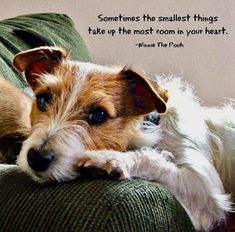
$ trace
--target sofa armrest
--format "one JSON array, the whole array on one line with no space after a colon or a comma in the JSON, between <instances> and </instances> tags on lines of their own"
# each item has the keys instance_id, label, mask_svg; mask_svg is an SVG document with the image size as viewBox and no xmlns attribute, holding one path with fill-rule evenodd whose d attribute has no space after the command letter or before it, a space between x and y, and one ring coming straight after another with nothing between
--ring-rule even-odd
<instances>
[{"instance_id":1,"label":"sofa armrest","mask_svg":"<svg viewBox=\"0 0 235 232\"><path fill-rule=\"evenodd\" d=\"M80 178L76 180L62 184L54 183L39 184L34 182L25 174L19 171L16 166L1 165L0 168L0 231L32 231L36 232L41 231L59 231L99 232L103 231L138 232L164 231L171 232L186 232L194 231L191 222L183 209L172 195L168 191L158 184L139 179L135 179L123 181L103 179L92 179Z\"/></svg>"}]
</instances>

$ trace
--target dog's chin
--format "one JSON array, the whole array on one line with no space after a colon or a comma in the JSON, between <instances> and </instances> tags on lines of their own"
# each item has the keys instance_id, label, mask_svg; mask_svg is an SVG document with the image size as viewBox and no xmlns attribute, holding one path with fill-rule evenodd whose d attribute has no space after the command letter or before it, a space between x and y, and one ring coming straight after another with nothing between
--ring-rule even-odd
<instances>
[{"instance_id":1,"label":"dog's chin","mask_svg":"<svg viewBox=\"0 0 235 232\"><path fill-rule=\"evenodd\" d=\"M43 178L39 175L38 174L31 171L28 171L27 173L31 178L32 180L40 184L44 184L45 183L50 181Z\"/></svg>"},{"instance_id":2,"label":"dog's chin","mask_svg":"<svg viewBox=\"0 0 235 232\"><path fill-rule=\"evenodd\" d=\"M54 171L54 170L49 168L47 171L43 172L37 172L33 171L30 167L26 170L23 170L19 165L19 168L31 177L33 181L34 181L41 184L48 182L64 182L73 180L78 177L78 174L74 171L64 172L62 173L58 171Z\"/></svg>"},{"instance_id":3,"label":"dog's chin","mask_svg":"<svg viewBox=\"0 0 235 232\"><path fill-rule=\"evenodd\" d=\"M42 184L50 182L56 182L60 183L69 181L73 180L78 176L74 175L69 177L68 176L64 177L66 176L57 176L56 178L52 178L47 175L47 173L35 173L29 172L31 173L28 173L33 180L38 183Z\"/></svg>"},{"instance_id":4,"label":"dog's chin","mask_svg":"<svg viewBox=\"0 0 235 232\"><path fill-rule=\"evenodd\" d=\"M78 173L76 173L73 167L68 168L66 171L64 168L62 172L59 168L58 166L57 168L55 164L54 167L48 169L47 171L43 172L34 173L35 177L36 175L36 180L37 182L39 178L39 182L43 183L44 182L65 182L73 180L78 177Z\"/></svg>"}]
</instances>

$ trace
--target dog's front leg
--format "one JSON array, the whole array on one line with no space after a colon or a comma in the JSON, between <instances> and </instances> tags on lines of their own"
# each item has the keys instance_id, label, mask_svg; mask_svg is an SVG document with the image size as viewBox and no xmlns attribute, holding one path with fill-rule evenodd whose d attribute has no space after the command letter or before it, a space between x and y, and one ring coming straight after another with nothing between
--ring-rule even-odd
<instances>
[{"instance_id":1,"label":"dog's front leg","mask_svg":"<svg viewBox=\"0 0 235 232\"><path fill-rule=\"evenodd\" d=\"M119 173L121 178L139 177L154 181L158 181L168 187L168 188L183 205L190 217L196 229L201 230L209 230L216 223L224 219L225 215L225 212L230 210L230 201L228 196L224 194L222 185L218 175L212 164L208 160L208 159L198 152L192 149L185 150L185 154L181 160L171 160L171 156L168 152L162 151L161 153L156 150L149 148L144 148L137 151L120 152L108 150L94 151L86 151L85 155L78 163L78 167L94 167L102 169L109 173Z\"/></svg>"}]
</instances>

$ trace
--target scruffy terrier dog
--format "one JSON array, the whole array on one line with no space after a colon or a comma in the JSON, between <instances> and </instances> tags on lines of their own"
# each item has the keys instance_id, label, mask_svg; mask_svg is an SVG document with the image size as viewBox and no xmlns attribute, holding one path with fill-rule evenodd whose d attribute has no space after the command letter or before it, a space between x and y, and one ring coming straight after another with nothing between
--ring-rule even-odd
<instances>
[{"instance_id":1,"label":"scruffy terrier dog","mask_svg":"<svg viewBox=\"0 0 235 232\"><path fill-rule=\"evenodd\" d=\"M162 183L173 193L188 213L196 229L208 231L225 218L227 212L231 211L231 200L229 194L235 193L235 110L231 103L220 109L207 109L202 107L189 86L182 83L180 79L164 77L151 81L141 74L129 68L107 67L69 60L66 50L55 47L41 47L16 54L13 63L18 70L25 73L26 78L35 93L35 99L29 99L14 88L3 97L5 103L15 105L10 107L0 104L0 109L3 114L1 119L0 133L16 131L27 131L31 123L31 129L27 138L24 142L17 162L21 169L31 174L35 179L47 181L52 180L63 181L75 178L82 169L97 168L105 171L110 175L119 174L120 178L141 177L145 179ZM3 118L9 118L10 124L2 129Z\"/></svg>"}]
</instances>

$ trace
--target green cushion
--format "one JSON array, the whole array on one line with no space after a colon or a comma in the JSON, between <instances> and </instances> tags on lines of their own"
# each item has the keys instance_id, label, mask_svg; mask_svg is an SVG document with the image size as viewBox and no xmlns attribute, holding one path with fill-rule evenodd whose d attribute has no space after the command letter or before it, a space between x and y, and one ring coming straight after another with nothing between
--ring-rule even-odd
<instances>
[{"instance_id":1,"label":"green cushion","mask_svg":"<svg viewBox=\"0 0 235 232\"><path fill-rule=\"evenodd\" d=\"M104 231L121 232L187 232L194 231L190 222L185 212L172 195L165 189L161 185L138 179L123 181L100 179L86 179L82 178L62 184L54 183L40 185L36 183L23 173L18 172L16 167L4 165L0 170L0 184L1 188L0 195L0 231L9 232L13 231L36 232L51 231L64 232L68 231L87 232L106 232Z\"/></svg>"},{"instance_id":2,"label":"green cushion","mask_svg":"<svg viewBox=\"0 0 235 232\"><path fill-rule=\"evenodd\" d=\"M45 13L43 14L37 14L21 16L1 21L0 22L0 74L1 74L17 86L22 88L26 86L25 80L22 74L17 72L12 65L12 60L15 54L19 52L30 48L47 45L52 46L57 45L69 50L71 58L82 61L90 61L90 57L84 42L76 30L72 21L68 16L61 14Z\"/></svg>"}]
</instances>

